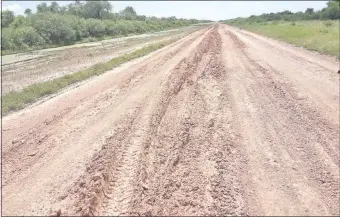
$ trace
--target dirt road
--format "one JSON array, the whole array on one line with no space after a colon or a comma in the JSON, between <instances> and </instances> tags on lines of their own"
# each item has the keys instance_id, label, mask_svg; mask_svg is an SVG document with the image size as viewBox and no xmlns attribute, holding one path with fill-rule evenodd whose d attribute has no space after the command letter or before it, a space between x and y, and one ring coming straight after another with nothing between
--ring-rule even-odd
<instances>
[{"instance_id":1,"label":"dirt road","mask_svg":"<svg viewBox=\"0 0 340 217\"><path fill-rule=\"evenodd\" d=\"M52 214L71 215L330 215L339 215L339 74L339 62L327 57L251 33L223 25L213 25L198 31L142 59L137 60L95 78L85 84L57 96L41 104L3 118L2 159L3 215L41 215Z\"/></svg>"}]
</instances>

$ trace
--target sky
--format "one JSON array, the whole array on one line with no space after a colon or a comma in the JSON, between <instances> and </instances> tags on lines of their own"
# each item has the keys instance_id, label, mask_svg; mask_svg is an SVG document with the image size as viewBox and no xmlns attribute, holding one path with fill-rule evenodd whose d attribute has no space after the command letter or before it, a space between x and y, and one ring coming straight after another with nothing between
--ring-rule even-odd
<instances>
[{"instance_id":1,"label":"sky","mask_svg":"<svg viewBox=\"0 0 340 217\"><path fill-rule=\"evenodd\" d=\"M263 13L279 12L280 11L289 10L293 12L304 11L308 8L313 8L316 10L326 7L327 1L176 1L110 1L113 6L113 11L117 12L123 9L127 6L131 6L136 10L137 14L150 16L163 17L175 16L178 18L189 18L202 19L215 20L215 21L235 18L238 17L247 17L251 15L259 15ZM37 5L44 1L2 1L2 10L10 9L16 13L14 14L23 14L26 8L31 8L35 13ZM61 5L69 4L72 1L56 1Z\"/></svg>"}]
</instances>

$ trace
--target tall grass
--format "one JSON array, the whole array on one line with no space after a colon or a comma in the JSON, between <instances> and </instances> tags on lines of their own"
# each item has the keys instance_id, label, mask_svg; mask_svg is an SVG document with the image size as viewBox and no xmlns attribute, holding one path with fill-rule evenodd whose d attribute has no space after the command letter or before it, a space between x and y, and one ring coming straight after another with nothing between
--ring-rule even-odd
<instances>
[{"instance_id":1,"label":"tall grass","mask_svg":"<svg viewBox=\"0 0 340 217\"><path fill-rule=\"evenodd\" d=\"M39 83L33 84L27 87L20 91L12 91L2 96L2 115L6 115L11 111L19 110L43 97L57 92L66 87L77 82L82 81L96 75L99 75L120 65L131 60L144 56L169 44L178 39L176 38L162 42L153 44L137 50L131 53L120 56L112 59L104 63L99 63L92 66L86 69L58 78L52 80Z\"/></svg>"},{"instance_id":2,"label":"tall grass","mask_svg":"<svg viewBox=\"0 0 340 217\"><path fill-rule=\"evenodd\" d=\"M274 38L280 39L296 45L304 47L308 49L335 56L339 59L340 58L339 45L339 20L312 20L308 21L297 21L293 22L281 21L268 22L250 23L239 23L236 25L247 30L268 36Z\"/></svg>"}]
</instances>

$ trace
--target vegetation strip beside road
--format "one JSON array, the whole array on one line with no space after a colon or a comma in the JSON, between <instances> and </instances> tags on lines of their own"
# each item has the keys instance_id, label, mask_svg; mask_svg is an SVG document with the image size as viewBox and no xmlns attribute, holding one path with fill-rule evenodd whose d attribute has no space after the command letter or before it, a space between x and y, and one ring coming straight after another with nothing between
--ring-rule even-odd
<instances>
[{"instance_id":1,"label":"vegetation strip beside road","mask_svg":"<svg viewBox=\"0 0 340 217\"><path fill-rule=\"evenodd\" d=\"M136 35L180 28L194 24L212 22L208 20L185 19L173 17L165 17L159 18L152 16L147 16L138 14L133 7L129 6L120 11L114 11L113 6L109 1L88 1L84 2L78 1L62 6L55 2L51 2L49 6L45 1L36 6L36 10L35 14L30 7L25 10L25 16L21 15L16 16L14 12L9 10L2 11L1 17L2 29L2 34L1 38L2 42L1 50L3 55L18 53L42 49L57 47L79 43L98 41L106 39L116 38L122 36Z\"/></svg>"},{"instance_id":2,"label":"vegetation strip beside road","mask_svg":"<svg viewBox=\"0 0 340 217\"><path fill-rule=\"evenodd\" d=\"M275 13L264 13L260 15L255 15L245 18L237 18L224 21L225 23L246 29L247 30L267 36L285 41L308 49L335 56L339 59L340 57L339 46L340 46L339 42L340 10L340 0L332 0L327 2L326 7L316 11L312 8L307 8L304 13L302 11L294 13L288 10Z\"/></svg>"},{"instance_id":3,"label":"vegetation strip beside road","mask_svg":"<svg viewBox=\"0 0 340 217\"><path fill-rule=\"evenodd\" d=\"M53 94L70 85L84 80L96 75L99 75L114 68L119 66L124 63L132 60L146 55L178 40L178 38L174 38L161 42L153 44L137 50L131 53L125 54L121 56L113 58L107 62L96 64L84 70L79 71L72 74L66 75L52 80L39 83L33 84L27 87L20 91L12 91L2 96L2 115L5 115L12 111L16 111L21 109L32 103L36 102L40 98L49 95Z\"/></svg>"},{"instance_id":4,"label":"vegetation strip beside road","mask_svg":"<svg viewBox=\"0 0 340 217\"><path fill-rule=\"evenodd\" d=\"M238 24L237 26L253 32L267 36L273 38L278 39L315 51L337 57L339 60L340 56L339 47L339 21L332 21L330 20L326 21L314 20L312 21L302 21L290 22L284 21L276 22L256 23L248 24L250 23Z\"/></svg>"}]
</instances>

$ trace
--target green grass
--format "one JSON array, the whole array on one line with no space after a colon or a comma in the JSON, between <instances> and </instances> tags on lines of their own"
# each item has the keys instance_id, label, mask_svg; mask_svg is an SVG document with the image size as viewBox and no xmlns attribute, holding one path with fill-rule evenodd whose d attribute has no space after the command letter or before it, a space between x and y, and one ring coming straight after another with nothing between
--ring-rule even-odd
<instances>
[{"instance_id":1,"label":"green grass","mask_svg":"<svg viewBox=\"0 0 340 217\"><path fill-rule=\"evenodd\" d=\"M177 40L177 38L162 42L153 44L137 50L131 53L126 54L112 59L104 63L96 64L84 70L80 71L58 78L48 81L34 84L27 87L20 91L12 91L2 96L2 115L6 115L11 111L19 110L32 103L37 101L40 98L48 95L53 94L70 85L84 80L96 75L99 75L120 65L131 60L144 56L169 44Z\"/></svg>"},{"instance_id":2,"label":"green grass","mask_svg":"<svg viewBox=\"0 0 340 217\"><path fill-rule=\"evenodd\" d=\"M299 21L291 22L281 21L277 22L247 23L242 23L232 24L248 30L254 32L265 35L269 37L280 39L296 45L304 47L308 49L331 55L340 58L339 45L339 20L328 20L324 21L320 20L312 20L310 21Z\"/></svg>"}]
</instances>

